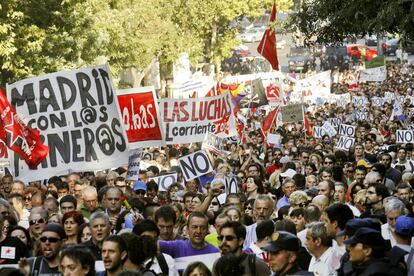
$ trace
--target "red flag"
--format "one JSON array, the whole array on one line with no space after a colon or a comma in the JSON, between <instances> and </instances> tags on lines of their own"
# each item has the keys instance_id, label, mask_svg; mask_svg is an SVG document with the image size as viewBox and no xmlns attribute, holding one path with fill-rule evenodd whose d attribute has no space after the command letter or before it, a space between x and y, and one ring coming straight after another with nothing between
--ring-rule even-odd
<instances>
[{"instance_id":1,"label":"red flag","mask_svg":"<svg viewBox=\"0 0 414 276\"><path fill-rule=\"evenodd\" d=\"M279 64L277 56L276 45L276 34L274 30L273 31L271 27L272 26L268 26L257 49L258 53L260 53L264 58L268 60L274 70L279 70ZM276 3L274 3L273 6L269 22L269 25L270 25L275 22L276 18Z\"/></svg>"},{"instance_id":2,"label":"red flag","mask_svg":"<svg viewBox=\"0 0 414 276\"><path fill-rule=\"evenodd\" d=\"M306 113L304 112L303 116L304 118L304 126L306 135L311 136L313 136L313 132L311 124L308 118L307 117Z\"/></svg>"},{"instance_id":3,"label":"red flag","mask_svg":"<svg viewBox=\"0 0 414 276\"><path fill-rule=\"evenodd\" d=\"M0 88L0 110L1 114L0 119L0 139L3 140L7 147L16 152L22 157L31 169L35 169L42 160L44 160L48 154L49 150L48 146L47 146L42 143L39 131L31 129L23 123Z\"/></svg>"},{"instance_id":4,"label":"red flag","mask_svg":"<svg viewBox=\"0 0 414 276\"><path fill-rule=\"evenodd\" d=\"M262 125L262 131L265 133L270 129L276 118L278 114L279 110L279 106L278 106L267 115L264 119Z\"/></svg>"}]
</instances>

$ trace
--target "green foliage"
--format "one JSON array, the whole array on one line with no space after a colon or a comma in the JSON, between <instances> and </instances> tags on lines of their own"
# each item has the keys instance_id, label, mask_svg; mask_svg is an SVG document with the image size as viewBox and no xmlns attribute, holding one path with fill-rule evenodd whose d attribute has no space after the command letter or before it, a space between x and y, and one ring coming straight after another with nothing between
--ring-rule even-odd
<instances>
[{"instance_id":1,"label":"green foliage","mask_svg":"<svg viewBox=\"0 0 414 276\"><path fill-rule=\"evenodd\" d=\"M265 10L270 11L273 0L96 0L1 0L0 8L0 85L29 77L57 71L108 62L115 75L122 69L132 67L144 69L155 57L159 57L162 64L170 64L181 52L188 52L193 62L208 61L219 65L222 60L231 54L231 50L240 43L237 38L237 31L230 23L244 16L251 18L260 17ZM293 0L279 0L277 10L283 10L291 6Z\"/></svg>"},{"instance_id":2,"label":"green foliage","mask_svg":"<svg viewBox=\"0 0 414 276\"><path fill-rule=\"evenodd\" d=\"M320 0L316 1L302 1L301 11L292 19L292 24L309 39L313 36L316 36L319 42L331 43L340 42L347 36L355 36L360 34L385 33L397 33L404 34L410 37L414 37L414 2L410 0L389 0L385 1L371 0Z\"/></svg>"}]
</instances>

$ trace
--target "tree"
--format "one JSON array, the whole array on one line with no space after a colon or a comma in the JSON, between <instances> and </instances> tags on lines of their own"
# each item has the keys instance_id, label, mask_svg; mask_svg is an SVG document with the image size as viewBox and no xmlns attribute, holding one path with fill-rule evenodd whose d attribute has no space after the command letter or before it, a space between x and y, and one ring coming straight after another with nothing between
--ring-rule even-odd
<instances>
[{"instance_id":1,"label":"tree","mask_svg":"<svg viewBox=\"0 0 414 276\"><path fill-rule=\"evenodd\" d=\"M348 36L354 36L362 34L383 33L400 33L410 37L414 37L414 2L410 0L390 0L386 1L364 0L355 1L353 0L324 0L312 1L302 1L301 9L296 15L292 17L291 23L295 27L309 40L312 36L316 36L318 42L330 43L341 42Z\"/></svg>"}]
</instances>

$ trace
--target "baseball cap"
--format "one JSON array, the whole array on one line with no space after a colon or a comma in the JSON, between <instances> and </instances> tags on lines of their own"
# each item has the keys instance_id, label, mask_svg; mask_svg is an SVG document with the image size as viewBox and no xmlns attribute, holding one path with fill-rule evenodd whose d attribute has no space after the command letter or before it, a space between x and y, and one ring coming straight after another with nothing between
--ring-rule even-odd
<instances>
[{"instance_id":1,"label":"baseball cap","mask_svg":"<svg viewBox=\"0 0 414 276\"><path fill-rule=\"evenodd\" d=\"M296 236L291 233L283 231L279 231L272 234L272 241L267 244L266 246L262 247L262 250L266 251L275 252L282 250L295 251L299 251L300 247L300 241Z\"/></svg>"},{"instance_id":2,"label":"baseball cap","mask_svg":"<svg viewBox=\"0 0 414 276\"><path fill-rule=\"evenodd\" d=\"M360 243L375 248L380 248L385 246L385 241L382 236L380 231L365 227L361 227L363 228L358 229L352 237L344 241L344 244L355 244Z\"/></svg>"},{"instance_id":3,"label":"baseball cap","mask_svg":"<svg viewBox=\"0 0 414 276\"><path fill-rule=\"evenodd\" d=\"M134 183L133 190L135 191L142 190L146 191L147 189L147 188L146 184L142 181L134 181Z\"/></svg>"},{"instance_id":4,"label":"baseball cap","mask_svg":"<svg viewBox=\"0 0 414 276\"><path fill-rule=\"evenodd\" d=\"M349 237L353 236L358 229L364 227L373 229L377 231L381 231L381 225L379 221L375 219L369 218L354 218L356 219L352 219L348 220L345 226L345 229L337 233L337 237L346 235Z\"/></svg>"},{"instance_id":5,"label":"baseball cap","mask_svg":"<svg viewBox=\"0 0 414 276\"><path fill-rule=\"evenodd\" d=\"M414 235L414 218L406 215L401 215L403 216L399 216L396 220L395 227L395 233L402 236L406 236L410 237Z\"/></svg>"}]
</instances>

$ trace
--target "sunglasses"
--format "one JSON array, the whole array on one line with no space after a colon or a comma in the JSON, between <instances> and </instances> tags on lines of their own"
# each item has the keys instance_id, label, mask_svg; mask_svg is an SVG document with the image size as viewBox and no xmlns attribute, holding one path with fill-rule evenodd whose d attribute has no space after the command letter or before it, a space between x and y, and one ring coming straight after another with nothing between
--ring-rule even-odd
<instances>
[{"instance_id":1,"label":"sunglasses","mask_svg":"<svg viewBox=\"0 0 414 276\"><path fill-rule=\"evenodd\" d=\"M333 164L333 162L331 161L325 161L324 164Z\"/></svg>"},{"instance_id":2,"label":"sunglasses","mask_svg":"<svg viewBox=\"0 0 414 276\"><path fill-rule=\"evenodd\" d=\"M61 240L61 239L54 237L41 237L39 240L43 243L47 242L48 240L51 243L56 243Z\"/></svg>"},{"instance_id":3,"label":"sunglasses","mask_svg":"<svg viewBox=\"0 0 414 276\"><path fill-rule=\"evenodd\" d=\"M232 241L237 238L234 236L229 236L231 235L227 236L221 236L221 235L217 237L220 242L224 240L225 239L227 241Z\"/></svg>"},{"instance_id":4,"label":"sunglasses","mask_svg":"<svg viewBox=\"0 0 414 276\"><path fill-rule=\"evenodd\" d=\"M134 192L137 194L144 195L146 194L146 191L142 190L138 190Z\"/></svg>"},{"instance_id":5,"label":"sunglasses","mask_svg":"<svg viewBox=\"0 0 414 276\"><path fill-rule=\"evenodd\" d=\"M216 206L218 205L218 202L211 202L211 205Z\"/></svg>"},{"instance_id":6,"label":"sunglasses","mask_svg":"<svg viewBox=\"0 0 414 276\"><path fill-rule=\"evenodd\" d=\"M45 219L41 218L40 219L36 219L32 220L29 221L29 225L32 226L32 225L45 223Z\"/></svg>"}]
</instances>

